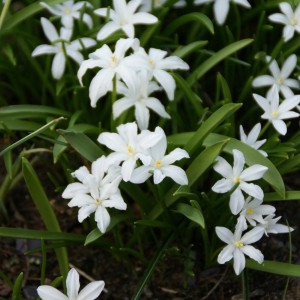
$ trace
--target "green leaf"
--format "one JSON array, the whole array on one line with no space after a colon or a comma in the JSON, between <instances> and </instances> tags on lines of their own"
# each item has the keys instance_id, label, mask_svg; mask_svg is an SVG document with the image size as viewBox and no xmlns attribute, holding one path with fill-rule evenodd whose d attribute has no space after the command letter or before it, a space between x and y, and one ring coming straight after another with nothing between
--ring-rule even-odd
<instances>
[{"instance_id":1,"label":"green leaf","mask_svg":"<svg viewBox=\"0 0 300 300\"><path fill-rule=\"evenodd\" d=\"M190 205L184 203L180 203L176 206L176 210L173 210L183 215L192 221L199 225L203 228L205 228L205 224L203 215L200 209L198 209Z\"/></svg>"},{"instance_id":2,"label":"green leaf","mask_svg":"<svg viewBox=\"0 0 300 300\"><path fill-rule=\"evenodd\" d=\"M28 189L34 203L39 212L46 227L49 231L56 232L61 232L59 224L52 208L43 188L39 180L37 175L31 165L27 159L23 157L22 162L23 175ZM67 250L65 248L56 249L56 253L60 268L61 273L65 279L69 270Z\"/></svg>"},{"instance_id":3,"label":"green leaf","mask_svg":"<svg viewBox=\"0 0 300 300\"><path fill-rule=\"evenodd\" d=\"M217 75L217 80L219 81L223 96L223 99L232 102L232 98L231 94L230 89L227 82L223 76L219 73Z\"/></svg>"},{"instance_id":4,"label":"green leaf","mask_svg":"<svg viewBox=\"0 0 300 300\"><path fill-rule=\"evenodd\" d=\"M193 42L185 46L179 46L172 54L173 56L177 56L183 59L185 57L189 55L199 49L205 46L208 42L209 41L195 41L197 42Z\"/></svg>"},{"instance_id":5,"label":"green leaf","mask_svg":"<svg viewBox=\"0 0 300 300\"><path fill-rule=\"evenodd\" d=\"M195 22L199 23L203 25L213 34L214 34L214 29L212 21L205 15L201 13L193 12L195 13L190 13L180 17L176 18L177 19L170 24L169 23L165 32L165 35L169 35L176 31L178 28L187 23L191 22Z\"/></svg>"},{"instance_id":6,"label":"green leaf","mask_svg":"<svg viewBox=\"0 0 300 300\"><path fill-rule=\"evenodd\" d=\"M209 58L203 63L191 74L187 80L189 85L191 86L195 84L198 80L210 70L221 61L232 54L245 47L254 41L251 39L245 39L231 44L222 49Z\"/></svg>"},{"instance_id":7,"label":"green leaf","mask_svg":"<svg viewBox=\"0 0 300 300\"><path fill-rule=\"evenodd\" d=\"M212 133L204 140L204 145L207 146L229 139L229 142L223 150L228 153L232 153L232 150L235 149L240 150L244 154L246 162L249 165L259 164L268 167L268 171L264 175L263 179L267 181L274 189L277 192L284 198L285 194L285 188L283 180L280 173L270 160L264 156L258 151L236 139L221 135Z\"/></svg>"},{"instance_id":8,"label":"green leaf","mask_svg":"<svg viewBox=\"0 0 300 300\"><path fill-rule=\"evenodd\" d=\"M266 260L261 264L258 263L252 260L247 259L246 261L246 265L248 268L256 270L274 274L287 276L300 277L300 265L293 264L289 263L270 261Z\"/></svg>"},{"instance_id":9,"label":"green leaf","mask_svg":"<svg viewBox=\"0 0 300 300\"><path fill-rule=\"evenodd\" d=\"M203 140L207 137L207 135L213 131L220 124L236 111L243 105L240 103L237 104L231 103L225 105L220 108L215 112L204 122L202 124L196 132L192 135L187 143L184 148L190 155L191 156L198 150L201 148Z\"/></svg>"},{"instance_id":10,"label":"green leaf","mask_svg":"<svg viewBox=\"0 0 300 300\"><path fill-rule=\"evenodd\" d=\"M77 132L68 130L58 130L73 148L83 157L89 161L92 162L94 161L103 155L105 155L105 152L85 134L81 132Z\"/></svg>"},{"instance_id":11,"label":"green leaf","mask_svg":"<svg viewBox=\"0 0 300 300\"><path fill-rule=\"evenodd\" d=\"M16 228L0 227L0 236L2 237L6 237L18 239L18 238L23 239L30 239L37 240L44 239L42 240L61 241L65 241L83 244L85 239L85 236L77 234L72 233L60 232L56 232L37 230L28 229Z\"/></svg>"},{"instance_id":12,"label":"green leaf","mask_svg":"<svg viewBox=\"0 0 300 300\"><path fill-rule=\"evenodd\" d=\"M5 167L7 171L9 179L12 180L13 176L13 168L12 157L12 153L13 152L9 151L4 154L4 159Z\"/></svg>"},{"instance_id":13,"label":"green leaf","mask_svg":"<svg viewBox=\"0 0 300 300\"><path fill-rule=\"evenodd\" d=\"M13 288L12 299L13 300L19 300L23 299L21 297L21 291L23 279L24 276L22 271L18 276L16 280Z\"/></svg>"},{"instance_id":14,"label":"green leaf","mask_svg":"<svg viewBox=\"0 0 300 300\"><path fill-rule=\"evenodd\" d=\"M22 9L7 19L3 25L1 32L0 30L0 35L10 30L17 25L23 21L44 9L46 9L44 7L40 5L40 2L36 2L32 4L27 6L26 6ZM58 4L63 2L66 0L45 0L44 2L50 5Z\"/></svg>"},{"instance_id":15,"label":"green leaf","mask_svg":"<svg viewBox=\"0 0 300 300\"><path fill-rule=\"evenodd\" d=\"M285 197L283 197L277 193L265 193L264 197L264 201L268 202L269 201L279 201L296 200L300 200L300 191L288 191L285 193Z\"/></svg>"},{"instance_id":16,"label":"green leaf","mask_svg":"<svg viewBox=\"0 0 300 300\"><path fill-rule=\"evenodd\" d=\"M7 152L11 150L25 142L40 134L55 124L64 119L65 118L61 117L56 119L55 119L43 126L37 130L29 134L23 138L11 145L7 147L2 151L0 152L0 156L4 155Z\"/></svg>"}]
</instances>

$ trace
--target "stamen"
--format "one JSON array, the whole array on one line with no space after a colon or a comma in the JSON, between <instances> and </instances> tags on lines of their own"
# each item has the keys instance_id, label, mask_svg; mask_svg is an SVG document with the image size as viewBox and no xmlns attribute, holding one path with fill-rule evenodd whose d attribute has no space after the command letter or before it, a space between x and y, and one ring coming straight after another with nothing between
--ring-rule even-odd
<instances>
[{"instance_id":1,"label":"stamen","mask_svg":"<svg viewBox=\"0 0 300 300\"><path fill-rule=\"evenodd\" d=\"M155 162L155 166L156 168L160 168L162 165L162 161L160 160L156 160Z\"/></svg>"},{"instance_id":2,"label":"stamen","mask_svg":"<svg viewBox=\"0 0 300 300\"><path fill-rule=\"evenodd\" d=\"M237 241L236 243L235 241L235 246L239 248L244 246L243 242L241 241Z\"/></svg>"},{"instance_id":3,"label":"stamen","mask_svg":"<svg viewBox=\"0 0 300 300\"><path fill-rule=\"evenodd\" d=\"M240 177L234 177L233 181L237 183L240 183L241 181Z\"/></svg>"},{"instance_id":4,"label":"stamen","mask_svg":"<svg viewBox=\"0 0 300 300\"><path fill-rule=\"evenodd\" d=\"M249 208L246 210L247 214L253 214L254 212L253 208Z\"/></svg>"}]
</instances>

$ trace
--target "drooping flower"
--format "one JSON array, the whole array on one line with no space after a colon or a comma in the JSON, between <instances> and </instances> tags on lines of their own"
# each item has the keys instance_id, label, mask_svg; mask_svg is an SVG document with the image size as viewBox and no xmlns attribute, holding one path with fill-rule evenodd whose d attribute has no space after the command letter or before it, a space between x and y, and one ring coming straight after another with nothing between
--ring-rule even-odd
<instances>
[{"instance_id":1,"label":"drooping flower","mask_svg":"<svg viewBox=\"0 0 300 300\"><path fill-rule=\"evenodd\" d=\"M81 85L82 85L82 76L86 73L87 69L95 68L97 67L101 69L95 76L91 82L89 89L89 95L91 102L91 107L96 107L96 104L99 99L104 96L107 92L112 90L112 83L115 76L117 76L117 79L122 79L126 82L131 82L133 79L134 73L131 68L123 64L124 57L129 48L133 48L137 41L133 39L119 39L116 44L114 53L106 44L89 55L89 59L82 62L78 71L77 75Z\"/></svg>"},{"instance_id":2,"label":"drooping flower","mask_svg":"<svg viewBox=\"0 0 300 300\"><path fill-rule=\"evenodd\" d=\"M264 218L264 222L258 225L260 227L264 229L264 232L267 237L268 235L269 234L288 233L294 231L294 229L286 225L281 224L277 224L277 223L281 218L281 216L275 218L275 214L270 214L272 215L269 215Z\"/></svg>"},{"instance_id":3,"label":"drooping flower","mask_svg":"<svg viewBox=\"0 0 300 300\"><path fill-rule=\"evenodd\" d=\"M71 174L78 179L82 183L72 183L68 185L62 195L63 198L72 200L68 204L69 207L79 207L78 216L78 221L81 222L91 214L95 212L95 219L98 229L103 233L105 232L110 223L110 216L106 208L115 208L119 210L126 210L127 206L121 195L118 187L121 180L120 168L114 166L109 168L105 157L103 156L99 158L99 159L92 163L92 172L90 173L86 167L82 167Z\"/></svg>"},{"instance_id":4,"label":"drooping flower","mask_svg":"<svg viewBox=\"0 0 300 300\"><path fill-rule=\"evenodd\" d=\"M300 32L300 4L296 7L295 13L292 9L291 5L287 2L283 2L279 4L280 9L282 13L276 13L269 16L269 20L273 22L278 23L285 25L283 29L283 34L284 40L285 42L293 38L295 31Z\"/></svg>"},{"instance_id":5,"label":"drooping flower","mask_svg":"<svg viewBox=\"0 0 300 300\"><path fill-rule=\"evenodd\" d=\"M153 2L154 9L161 7L165 4L167 0L142 0L141 7L140 5L139 11L141 11L150 12L152 9L152 4ZM184 0L178 0L173 6L177 8L183 7L186 6L186 1Z\"/></svg>"},{"instance_id":6,"label":"drooping flower","mask_svg":"<svg viewBox=\"0 0 300 300\"><path fill-rule=\"evenodd\" d=\"M216 182L212 188L213 191L217 193L225 193L229 191L236 185L238 185L230 197L230 206L231 212L235 215L239 213L243 207L245 202L244 197L242 191L251 196L258 199L263 199L264 194L261 188L257 185L247 182L257 180L262 178L264 174L268 169L267 167L257 164L253 165L248 168L244 169L245 159L243 153L236 149L232 151L234 159L233 167L223 158L219 156L217 159L217 163L214 166L214 170L223 176L224 178Z\"/></svg>"},{"instance_id":7,"label":"drooping flower","mask_svg":"<svg viewBox=\"0 0 300 300\"><path fill-rule=\"evenodd\" d=\"M80 285L78 272L73 268L68 272L68 275L66 281L67 292L67 296L55 288L51 286L47 285L42 285L37 288L37 292L41 300L95 300L101 293L105 285L104 281L95 281L90 283L84 288L79 292Z\"/></svg>"},{"instance_id":8,"label":"drooping flower","mask_svg":"<svg viewBox=\"0 0 300 300\"><path fill-rule=\"evenodd\" d=\"M210 3L214 2L214 15L217 22L220 25L224 24L227 17L229 11L230 1L231 0L195 0L194 4L198 5L201 4ZM244 7L249 8L251 7L250 3L246 0L233 0L231 1L235 3L241 5Z\"/></svg>"},{"instance_id":9,"label":"drooping flower","mask_svg":"<svg viewBox=\"0 0 300 300\"><path fill-rule=\"evenodd\" d=\"M138 125L141 130L148 129L149 121L150 117L149 108L155 112L162 117L166 118L170 118L170 115L166 111L163 105L157 98L152 97L148 96L155 91L161 90L160 88L154 81L150 82L146 71L141 71L133 74L133 80L127 82L127 86L120 82L117 89L119 94L125 95L124 97L116 101L113 105L113 114L115 119L119 116L126 110L135 105L135 117Z\"/></svg>"},{"instance_id":10,"label":"drooping flower","mask_svg":"<svg viewBox=\"0 0 300 300\"><path fill-rule=\"evenodd\" d=\"M84 13L81 12L82 8L85 7L93 8L93 7L89 2L85 1L80 1L74 4L74 1L65 1L64 3L51 6L44 2L40 2L40 4L46 8L53 14L57 16L61 17L61 21L64 27L71 29L73 28L74 24L74 19L81 20L87 25L89 29L91 29L93 25L92 19L88 14Z\"/></svg>"},{"instance_id":11,"label":"drooping flower","mask_svg":"<svg viewBox=\"0 0 300 300\"><path fill-rule=\"evenodd\" d=\"M126 0L113 0L113 5L114 9L109 8L105 8L95 9L94 13L102 17L106 17L108 16L111 21L104 25L100 30L97 35L97 40L102 40L106 38L116 31L120 29L130 38L134 38L135 34L134 25L139 24L153 24L158 21L157 17L145 12L136 12L141 3L142 0L132 0L127 3L126 4Z\"/></svg>"},{"instance_id":12,"label":"drooping flower","mask_svg":"<svg viewBox=\"0 0 300 300\"><path fill-rule=\"evenodd\" d=\"M53 45L47 45L43 44L35 48L32 54L33 57L45 54L55 54L52 64L52 68L51 69L53 78L57 79L61 78L64 72L66 63L66 59L65 54L70 57L79 64L84 60L83 55L78 51L80 50L94 46L96 43L93 39L89 38L83 38L70 42L72 31L63 27L60 30L60 34L59 36L56 29L50 21L45 18L41 18L41 22L43 30L46 36Z\"/></svg>"},{"instance_id":13,"label":"drooping flower","mask_svg":"<svg viewBox=\"0 0 300 300\"><path fill-rule=\"evenodd\" d=\"M166 57L167 51L159 50L161 49L150 48L148 55L144 48L140 47L134 54L127 57L124 62L125 64L134 68L138 71L147 70L149 75L149 79L155 78L157 81L163 88L166 92L169 99L172 100L174 99L174 95L176 84L174 78L167 72L164 70L178 70L176 69L184 70L188 70L189 68L188 64L183 61L183 60L176 56L172 56Z\"/></svg>"},{"instance_id":14,"label":"drooping flower","mask_svg":"<svg viewBox=\"0 0 300 300\"><path fill-rule=\"evenodd\" d=\"M258 123L252 128L253 129L249 132L248 137L245 133L241 124L240 127L240 138L242 142L257 150L263 155L266 157L268 156L266 152L262 150L258 150L266 141L266 139L258 141L259 140L257 140L261 130L261 125L262 124Z\"/></svg>"},{"instance_id":15,"label":"drooping flower","mask_svg":"<svg viewBox=\"0 0 300 300\"><path fill-rule=\"evenodd\" d=\"M98 142L105 145L105 146L114 151L107 158L109 165L118 165L122 162L122 167L121 171L122 177L125 182L130 180L133 170L135 169L137 160L140 159L144 165L149 165L151 161L151 157L149 154L147 149L154 146L163 136L157 127L154 133L147 130L143 130L139 135L137 125L135 122L132 123L123 124L117 127L117 133L113 133L105 132L100 134L98 138Z\"/></svg>"},{"instance_id":16,"label":"drooping flower","mask_svg":"<svg viewBox=\"0 0 300 300\"><path fill-rule=\"evenodd\" d=\"M274 85L271 89L267 95L267 99L257 94L253 94L254 99L258 104L264 111L264 113L261 117L262 119L266 119L270 121L274 127L281 135L285 135L287 132L287 126L283 120L298 117L300 114L293 111L290 111L297 106L300 102L300 94L286 99L280 104L278 91L276 86Z\"/></svg>"},{"instance_id":17,"label":"drooping flower","mask_svg":"<svg viewBox=\"0 0 300 300\"><path fill-rule=\"evenodd\" d=\"M263 262L264 258L263 254L257 249L250 245L260 240L264 233L263 228L259 227L254 228L242 236L242 229L239 222L236 227L234 234L228 229L224 227L216 227L216 234L223 242L227 244L219 254L218 257L218 263L223 264L229 261L233 258L234 262L233 263L234 270L237 276L244 270L245 266L245 255L256 261L261 264Z\"/></svg>"},{"instance_id":18,"label":"drooping flower","mask_svg":"<svg viewBox=\"0 0 300 300\"><path fill-rule=\"evenodd\" d=\"M178 148L165 155L167 148L167 138L162 128L158 128L158 132L163 136L159 142L148 150L151 157L151 163L147 166L144 165L139 167L134 170L132 175L130 181L134 183L144 183L147 179L153 175L153 179L155 184L159 184L165 177L169 177L174 180L177 184L184 185L188 185L188 179L184 170L177 166L171 165L176 161L180 160L184 158L189 158L188 154L185 150Z\"/></svg>"},{"instance_id":19,"label":"drooping flower","mask_svg":"<svg viewBox=\"0 0 300 300\"><path fill-rule=\"evenodd\" d=\"M244 205L240 213L238 220L241 224L241 228L244 230L247 229L247 220L250 225L254 227L259 223L263 223L265 222L263 218L263 216L269 215L274 213L276 210L274 206L262 204L264 200L254 199L250 198L252 197L248 197L246 200Z\"/></svg>"},{"instance_id":20,"label":"drooping flower","mask_svg":"<svg viewBox=\"0 0 300 300\"><path fill-rule=\"evenodd\" d=\"M291 54L285 61L283 65L281 71L276 61L274 60L270 63L269 67L270 73L271 71L272 76L268 75L262 75L255 78L252 83L253 87L258 87L271 86L276 85L278 90L282 93L282 95L286 98L292 97L294 94L291 89L292 88L296 89L300 89L300 84L297 80L288 78L291 74L295 68L297 63L297 57L295 54ZM266 61L270 62L272 58L268 56Z\"/></svg>"}]
</instances>

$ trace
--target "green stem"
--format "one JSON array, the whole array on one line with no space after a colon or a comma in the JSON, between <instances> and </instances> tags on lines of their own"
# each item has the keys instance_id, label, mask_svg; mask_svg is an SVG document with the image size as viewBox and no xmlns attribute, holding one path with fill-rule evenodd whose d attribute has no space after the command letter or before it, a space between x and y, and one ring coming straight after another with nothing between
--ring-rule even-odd
<instances>
[{"instance_id":1,"label":"green stem","mask_svg":"<svg viewBox=\"0 0 300 300\"><path fill-rule=\"evenodd\" d=\"M249 300L249 293L248 276L248 270L246 269L244 269L241 275L242 275L242 286L243 296L243 300Z\"/></svg>"},{"instance_id":2,"label":"green stem","mask_svg":"<svg viewBox=\"0 0 300 300\"><path fill-rule=\"evenodd\" d=\"M116 101L117 96L116 79L116 74L113 79L113 89L111 95L111 106L113 110L113 105ZM111 131L115 131L115 127L116 129L114 118L112 113L111 116Z\"/></svg>"},{"instance_id":3,"label":"green stem","mask_svg":"<svg viewBox=\"0 0 300 300\"><path fill-rule=\"evenodd\" d=\"M4 20L9 8L11 0L6 0L2 11L0 17L0 30L1 30Z\"/></svg>"},{"instance_id":4,"label":"green stem","mask_svg":"<svg viewBox=\"0 0 300 300\"><path fill-rule=\"evenodd\" d=\"M270 125L271 123L269 120L264 126L261 131L258 138L260 138L266 131Z\"/></svg>"}]
</instances>

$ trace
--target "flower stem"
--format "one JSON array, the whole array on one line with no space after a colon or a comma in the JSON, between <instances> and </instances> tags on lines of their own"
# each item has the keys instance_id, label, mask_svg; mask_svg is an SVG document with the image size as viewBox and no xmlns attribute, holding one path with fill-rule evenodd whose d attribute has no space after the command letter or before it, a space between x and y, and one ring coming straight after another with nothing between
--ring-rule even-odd
<instances>
[{"instance_id":1,"label":"flower stem","mask_svg":"<svg viewBox=\"0 0 300 300\"><path fill-rule=\"evenodd\" d=\"M6 15L8 11L10 4L11 0L6 0L0 16L0 29L1 29Z\"/></svg>"},{"instance_id":2,"label":"flower stem","mask_svg":"<svg viewBox=\"0 0 300 300\"><path fill-rule=\"evenodd\" d=\"M261 131L258 138L260 138L266 131L270 125L271 123L269 120L264 126Z\"/></svg>"},{"instance_id":3,"label":"flower stem","mask_svg":"<svg viewBox=\"0 0 300 300\"><path fill-rule=\"evenodd\" d=\"M242 288L243 296L243 300L249 300L249 293L248 276L248 270L245 268L242 273L241 276L242 274Z\"/></svg>"},{"instance_id":4,"label":"flower stem","mask_svg":"<svg viewBox=\"0 0 300 300\"><path fill-rule=\"evenodd\" d=\"M116 81L116 74L113 79L113 87L111 95L111 106L113 110L113 105L116 101L117 96ZM116 126L115 125L113 113L111 115L111 131L114 131Z\"/></svg>"}]
</instances>

